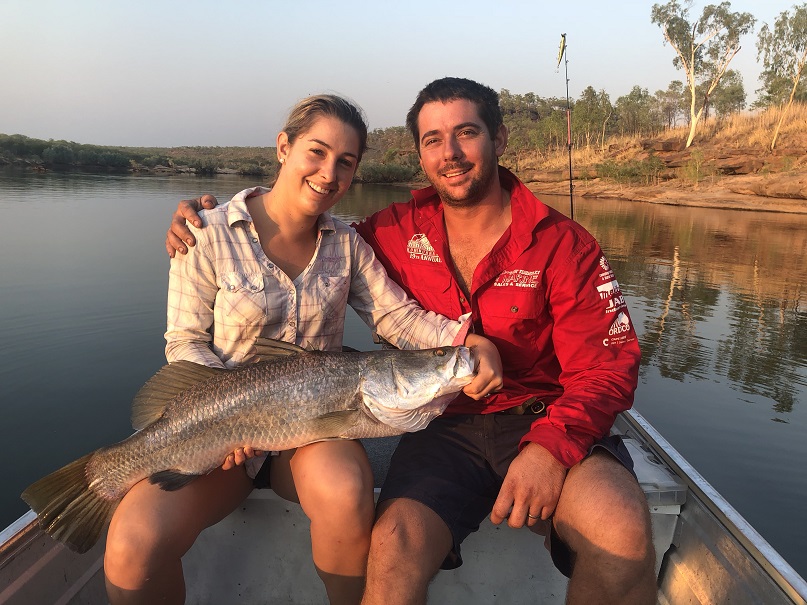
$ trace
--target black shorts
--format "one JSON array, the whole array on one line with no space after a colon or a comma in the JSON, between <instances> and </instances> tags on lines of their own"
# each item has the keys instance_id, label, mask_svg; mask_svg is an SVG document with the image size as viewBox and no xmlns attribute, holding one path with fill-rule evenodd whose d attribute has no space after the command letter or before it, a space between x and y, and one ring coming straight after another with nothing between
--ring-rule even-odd
<instances>
[{"instance_id":1,"label":"black shorts","mask_svg":"<svg viewBox=\"0 0 807 605\"><path fill-rule=\"evenodd\" d=\"M462 564L460 545L467 536L479 529L479 525L490 513L511 462L517 454L520 440L528 431L536 415L487 414L483 415L463 415L437 418L421 431L405 434L394 452L379 501L400 498L414 499L434 510L448 526L453 536L452 550L441 565L441 569L455 569ZM589 455L597 448L602 448L609 452L633 474L633 461L619 436L609 436L595 443L589 451ZM572 552L553 532L550 538L550 549L555 566L569 578L573 565Z\"/></svg>"}]
</instances>

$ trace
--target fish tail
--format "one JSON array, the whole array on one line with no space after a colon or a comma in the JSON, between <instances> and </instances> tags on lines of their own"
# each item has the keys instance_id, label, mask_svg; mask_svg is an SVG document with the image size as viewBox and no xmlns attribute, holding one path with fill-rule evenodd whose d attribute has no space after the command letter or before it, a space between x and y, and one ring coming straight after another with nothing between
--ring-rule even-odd
<instances>
[{"instance_id":1,"label":"fish tail","mask_svg":"<svg viewBox=\"0 0 807 605\"><path fill-rule=\"evenodd\" d=\"M77 552L84 553L96 543L120 500L105 499L90 489L86 474L86 466L94 454L90 453L37 481L31 485L22 493L21 497L37 515L41 527L45 532Z\"/></svg>"}]
</instances>

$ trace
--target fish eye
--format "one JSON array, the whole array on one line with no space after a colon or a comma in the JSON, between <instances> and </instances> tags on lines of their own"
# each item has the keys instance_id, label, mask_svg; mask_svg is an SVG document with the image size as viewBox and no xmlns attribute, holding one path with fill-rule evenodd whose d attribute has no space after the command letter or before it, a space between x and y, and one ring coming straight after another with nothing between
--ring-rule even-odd
<instances>
[{"instance_id":1,"label":"fish eye","mask_svg":"<svg viewBox=\"0 0 807 605\"><path fill-rule=\"evenodd\" d=\"M440 348L438 348L437 350L436 348L435 354L438 356L444 356L446 355L446 351L444 349Z\"/></svg>"}]
</instances>

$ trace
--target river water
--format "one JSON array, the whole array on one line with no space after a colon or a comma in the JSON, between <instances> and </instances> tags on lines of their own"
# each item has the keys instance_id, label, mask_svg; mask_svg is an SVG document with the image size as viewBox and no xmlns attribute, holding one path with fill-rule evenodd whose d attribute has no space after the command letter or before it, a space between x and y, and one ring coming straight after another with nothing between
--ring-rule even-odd
<instances>
[{"instance_id":1,"label":"river water","mask_svg":"<svg viewBox=\"0 0 807 605\"><path fill-rule=\"evenodd\" d=\"M635 406L802 575L807 577L807 527L803 512L807 507L807 216L664 206L622 201L576 199L574 217L598 238L619 280L641 340L643 359ZM169 218L178 200L209 191L223 200L255 181L236 177L126 176L10 172L0 171L0 458L5 462L0 507L0 529L27 510L18 494L33 480L94 449L129 435L129 403L140 386L162 365L168 261L162 245ZM400 187L354 186L334 211L341 218L356 219L408 196ZM352 315L346 331L346 344L359 348L372 346L367 328ZM568 213L568 198L542 197L548 204Z\"/></svg>"}]
</instances>

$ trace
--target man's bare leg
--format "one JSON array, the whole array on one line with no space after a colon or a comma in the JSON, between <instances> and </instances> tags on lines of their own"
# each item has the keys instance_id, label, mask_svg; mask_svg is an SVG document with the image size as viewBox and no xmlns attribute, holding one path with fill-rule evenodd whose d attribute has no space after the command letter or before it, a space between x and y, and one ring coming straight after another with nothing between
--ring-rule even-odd
<instances>
[{"instance_id":1,"label":"man's bare leg","mask_svg":"<svg viewBox=\"0 0 807 605\"><path fill-rule=\"evenodd\" d=\"M414 500L400 498L383 502L378 508L377 518L372 535L365 593L362 603L366 605L420 605L426 603L429 582L436 574L452 546L452 536L444 521L428 507Z\"/></svg>"},{"instance_id":2,"label":"man's bare leg","mask_svg":"<svg viewBox=\"0 0 807 605\"><path fill-rule=\"evenodd\" d=\"M651 535L649 509L643 491L627 470L608 453L596 452L569 471L554 517L554 523L558 534L570 547L575 554L575 565L567 595L567 604L619 603L623 605L648 605L656 603L655 555Z\"/></svg>"}]
</instances>

